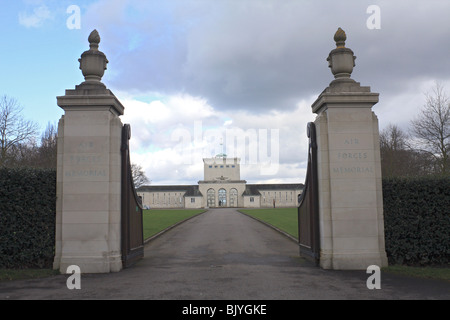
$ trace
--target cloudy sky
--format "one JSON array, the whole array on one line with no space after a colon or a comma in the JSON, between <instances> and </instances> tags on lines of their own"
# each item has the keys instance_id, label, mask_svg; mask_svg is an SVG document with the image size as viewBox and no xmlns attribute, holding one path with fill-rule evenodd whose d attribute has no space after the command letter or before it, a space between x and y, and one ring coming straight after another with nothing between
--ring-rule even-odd
<instances>
[{"instance_id":1,"label":"cloudy sky","mask_svg":"<svg viewBox=\"0 0 450 320\"><path fill-rule=\"evenodd\" d=\"M380 94L380 102L372 108L379 118L380 130L392 122L407 130L411 119L417 116L425 101L424 93L431 91L437 80L450 92L450 0L327 1L285 0L49 0L1 0L0 23L2 34L0 93L16 98L24 108L24 116L39 123L43 131L48 123L55 124L64 112L56 104L56 98L83 81L78 61L82 52L88 49L87 35L96 28L101 37L100 47L110 62L102 81L120 100L126 109L122 121L132 126L132 161L141 165L153 184L195 184L204 177L202 159L223 152L242 158L241 178L251 183L268 182L303 182L305 177L307 149L306 124L315 118L310 105L333 79L326 60L329 52L336 47L332 37L339 26L347 33L346 46L352 49L357 57L352 78Z\"/></svg>"}]
</instances>

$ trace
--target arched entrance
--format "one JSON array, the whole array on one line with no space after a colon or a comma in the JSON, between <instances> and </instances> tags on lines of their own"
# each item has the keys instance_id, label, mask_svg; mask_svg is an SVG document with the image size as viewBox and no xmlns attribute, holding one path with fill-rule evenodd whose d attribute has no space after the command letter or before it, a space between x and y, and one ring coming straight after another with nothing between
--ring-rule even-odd
<instances>
[{"instance_id":1,"label":"arched entrance","mask_svg":"<svg viewBox=\"0 0 450 320\"><path fill-rule=\"evenodd\" d=\"M211 188L212 189L208 189L207 194L207 205L209 208L214 207L216 206L215 201L215 190Z\"/></svg>"},{"instance_id":2,"label":"arched entrance","mask_svg":"<svg viewBox=\"0 0 450 320\"><path fill-rule=\"evenodd\" d=\"M233 188L230 191L230 196L229 203L230 207L237 207L238 205L238 193L237 189Z\"/></svg>"},{"instance_id":3,"label":"arched entrance","mask_svg":"<svg viewBox=\"0 0 450 320\"><path fill-rule=\"evenodd\" d=\"M227 205L227 199L226 190L222 188L218 191L219 207L226 207Z\"/></svg>"}]
</instances>

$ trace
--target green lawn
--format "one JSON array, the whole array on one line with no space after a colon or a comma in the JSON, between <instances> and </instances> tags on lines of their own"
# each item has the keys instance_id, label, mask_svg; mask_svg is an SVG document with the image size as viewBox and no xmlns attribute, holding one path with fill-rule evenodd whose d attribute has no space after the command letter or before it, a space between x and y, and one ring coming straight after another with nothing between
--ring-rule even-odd
<instances>
[{"instance_id":1,"label":"green lawn","mask_svg":"<svg viewBox=\"0 0 450 320\"><path fill-rule=\"evenodd\" d=\"M203 209L194 209L190 210L186 209L152 209L148 210L144 210L143 215L143 226L144 240L171 226L181 221L191 217L202 212L207 211Z\"/></svg>"},{"instance_id":2,"label":"green lawn","mask_svg":"<svg viewBox=\"0 0 450 320\"><path fill-rule=\"evenodd\" d=\"M270 224L284 231L289 234L298 239L298 225L297 208L269 208L265 209L242 209L238 211L247 214Z\"/></svg>"},{"instance_id":3,"label":"green lawn","mask_svg":"<svg viewBox=\"0 0 450 320\"><path fill-rule=\"evenodd\" d=\"M383 273L384 271L389 273L421 278L442 280L450 282L450 268L446 267L435 267L431 266L421 267L410 266L396 265L392 265L381 269Z\"/></svg>"},{"instance_id":4,"label":"green lawn","mask_svg":"<svg viewBox=\"0 0 450 320\"><path fill-rule=\"evenodd\" d=\"M55 275L59 274L59 270L45 269L0 269L0 281L7 281L27 279L32 279L49 277Z\"/></svg>"}]
</instances>

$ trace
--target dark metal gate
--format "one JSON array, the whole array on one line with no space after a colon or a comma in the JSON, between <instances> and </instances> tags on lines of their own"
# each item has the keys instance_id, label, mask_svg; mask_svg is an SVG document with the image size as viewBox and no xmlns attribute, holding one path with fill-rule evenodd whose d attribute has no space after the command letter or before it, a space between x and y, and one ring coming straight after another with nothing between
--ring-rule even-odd
<instances>
[{"instance_id":1,"label":"dark metal gate","mask_svg":"<svg viewBox=\"0 0 450 320\"><path fill-rule=\"evenodd\" d=\"M310 122L307 127L307 134L309 139L308 158L307 172L306 176L304 189L299 199L298 216L299 243L300 255L312 260L319 265L320 255L319 219L318 194L317 156L317 148L315 124Z\"/></svg>"},{"instance_id":2,"label":"dark metal gate","mask_svg":"<svg viewBox=\"0 0 450 320\"><path fill-rule=\"evenodd\" d=\"M125 268L130 266L143 257L144 253L143 240L143 209L141 200L137 195L133 181L130 159L129 144L129 140L131 136L131 132L130 125L124 124L122 131L121 155L122 159L121 164L121 192L122 196L121 203L121 211L122 237L122 255L123 267Z\"/></svg>"}]
</instances>

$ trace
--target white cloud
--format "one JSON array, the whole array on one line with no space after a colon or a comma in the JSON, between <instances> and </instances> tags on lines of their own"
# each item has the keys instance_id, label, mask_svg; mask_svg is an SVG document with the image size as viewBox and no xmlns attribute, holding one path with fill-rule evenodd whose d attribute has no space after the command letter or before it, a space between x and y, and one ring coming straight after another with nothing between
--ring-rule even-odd
<instances>
[{"instance_id":1,"label":"white cloud","mask_svg":"<svg viewBox=\"0 0 450 320\"><path fill-rule=\"evenodd\" d=\"M138 101L130 95L118 93L118 96L125 107L125 113L121 120L125 123L130 123L132 127L132 137L130 142L132 147L137 152L144 152L150 149L157 150L163 149L175 146L179 141L180 135L176 134L184 132L189 134L189 138L193 137L195 124L199 122L207 126L217 126L222 122L220 113L213 110L205 99L194 97L187 95L175 95L160 100L156 100L149 102Z\"/></svg>"},{"instance_id":2,"label":"white cloud","mask_svg":"<svg viewBox=\"0 0 450 320\"><path fill-rule=\"evenodd\" d=\"M43 5L33 9L33 13L29 14L25 12L20 12L19 15L19 24L20 24L28 28L37 28L42 26L46 20L51 19L52 16L50 11L47 6Z\"/></svg>"},{"instance_id":3,"label":"white cloud","mask_svg":"<svg viewBox=\"0 0 450 320\"><path fill-rule=\"evenodd\" d=\"M390 124L395 124L405 131L409 131L411 120L412 120L419 115L426 102L426 94L431 93L436 84L436 79L426 78L418 78L404 83L402 90L395 94L384 95L381 91L380 96L380 100L378 104L374 106L373 110L378 116L380 132ZM450 92L450 80L438 80L437 82L441 84L447 92Z\"/></svg>"}]
</instances>

